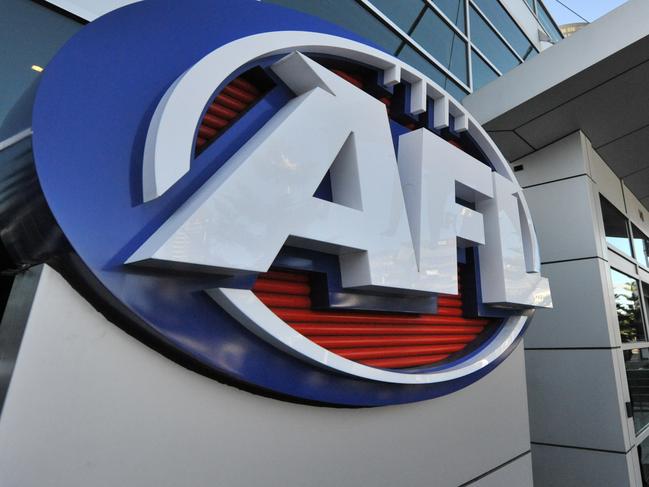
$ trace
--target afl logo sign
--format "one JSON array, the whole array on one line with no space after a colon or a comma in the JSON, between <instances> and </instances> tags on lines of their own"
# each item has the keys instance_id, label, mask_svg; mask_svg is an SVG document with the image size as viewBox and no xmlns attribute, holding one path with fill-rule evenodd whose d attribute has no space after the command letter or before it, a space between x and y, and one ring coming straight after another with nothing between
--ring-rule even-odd
<instances>
[{"instance_id":1,"label":"afl logo sign","mask_svg":"<svg viewBox=\"0 0 649 487\"><path fill-rule=\"evenodd\" d=\"M82 263L81 281L93 288L115 323L135 331L145 342L200 372L265 392L323 404L377 405L416 401L452 392L480 378L506 357L520 339L532 308L552 306L547 280L540 276L537 242L524 195L498 149L462 105L421 72L336 27L298 13L259 3L194 0L187 2L146 2L121 9L90 24L61 51L45 71L34 114L34 148L37 171L49 206ZM171 43L168 32L183 33Z\"/></svg>"}]
</instances>

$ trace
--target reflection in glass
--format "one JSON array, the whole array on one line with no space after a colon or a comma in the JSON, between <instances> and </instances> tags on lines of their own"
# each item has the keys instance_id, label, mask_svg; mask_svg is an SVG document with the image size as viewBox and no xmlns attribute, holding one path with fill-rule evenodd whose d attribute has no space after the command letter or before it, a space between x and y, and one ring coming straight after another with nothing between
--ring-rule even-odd
<instances>
[{"instance_id":1,"label":"reflection in glass","mask_svg":"<svg viewBox=\"0 0 649 487\"><path fill-rule=\"evenodd\" d=\"M626 371L628 384L631 400L634 424L636 433L640 432L643 429L649 424L649 348L625 350L624 354Z\"/></svg>"},{"instance_id":2,"label":"reflection in glass","mask_svg":"<svg viewBox=\"0 0 649 487\"><path fill-rule=\"evenodd\" d=\"M461 30L466 33L465 10L465 5L464 0L432 0L444 14Z\"/></svg>"},{"instance_id":3,"label":"reflection in glass","mask_svg":"<svg viewBox=\"0 0 649 487\"><path fill-rule=\"evenodd\" d=\"M81 24L34 2L22 0L1 0L0 5L0 140L3 140L31 126L31 108L38 80L43 75L34 66L45 68L52 57L70 37L82 28Z\"/></svg>"},{"instance_id":4,"label":"reflection in glass","mask_svg":"<svg viewBox=\"0 0 649 487\"><path fill-rule=\"evenodd\" d=\"M545 8L541 3L537 3L537 13L539 21L546 31L552 40L556 42L560 41L563 37L561 33L552 20L549 14Z\"/></svg>"},{"instance_id":5,"label":"reflection in glass","mask_svg":"<svg viewBox=\"0 0 649 487\"><path fill-rule=\"evenodd\" d=\"M631 342L644 341L646 338L643 325L639 289L637 280L611 268L611 275L621 338L623 342Z\"/></svg>"},{"instance_id":6,"label":"reflection in glass","mask_svg":"<svg viewBox=\"0 0 649 487\"><path fill-rule=\"evenodd\" d=\"M425 5L423 0L400 0L395 2L394 0L371 0L371 3L376 7L387 17L399 27L407 33L410 33L416 20L420 14Z\"/></svg>"},{"instance_id":7,"label":"reflection in glass","mask_svg":"<svg viewBox=\"0 0 649 487\"><path fill-rule=\"evenodd\" d=\"M472 49L471 55L473 78L473 89L474 91L497 78L498 74L476 53Z\"/></svg>"},{"instance_id":8,"label":"reflection in glass","mask_svg":"<svg viewBox=\"0 0 649 487\"><path fill-rule=\"evenodd\" d=\"M632 224L632 232L634 255L637 261L642 265L649 267L649 238L642 231Z\"/></svg>"},{"instance_id":9,"label":"reflection in glass","mask_svg":"<svg viewBox=\"0 0 649 487\"><path fill-rule=\"evenodd\" d=\"M404 41L398 36L380 20L371 13L355 0L320 0L316 1L294 0L264 0L267 2L291 8L323 19L338 25L355 33L377 44L390 53L395 53Z\"/></svg>"},{"instance_id":10,"label":"reflection in glass","mask_svg":"<svg viewBox=\"0 0 649 487\"><path fill-rule=\"evenodd\" d=\"M649 487L649 438L647 438L637 446L641 473L642 485L644 487Z\"/></svg>"},{"instance_id":11,"label":"reflection in glass","mask_svg":"<svg viewBox=\"0 0 649 487\"><path fill-rule=\"evenodd\" d=\"M607 243L630 256L632 255L629 231L626 218L617 208L602 196L600 194L600 200L605 233Z\"/></svg>"},{"instance_id":12,"label":"reflection in glass","mask_svg":"<svg viewBox=\"0 0 649 487\"><path fill-rule=\"evenodd\" d=\"M502 6L499 2L491 0L475 0L475 2L482 11L520 56L525 60L536 54L536 50L531 43L512 18Z\"/></svg>"},{"instance_id":13,"label":"reflection in glass","mask_svg":"<svg viewBox=\"0 0 649 487\"><path fill-rule=\"evenodd\" d=\"M470 13L470 18L471 40L486 57L503 73L507 72L521 63L516 57L502 41L475 9L471 6Z\"/></svg>"},{"instance_id":14,"label":"reflection in glass","mask_svg":"<svg viewBox=\"0 0 649 487\"><path fill-rule=\"evenodd\" d=\"M412 32L411 36L419 44L445 67L446 67L461 80L465 83L468 83L467 59L467 48L466 44L437 13L431 9L427 9L425 13L421 18Z\"/></svg>"}]
</instances>

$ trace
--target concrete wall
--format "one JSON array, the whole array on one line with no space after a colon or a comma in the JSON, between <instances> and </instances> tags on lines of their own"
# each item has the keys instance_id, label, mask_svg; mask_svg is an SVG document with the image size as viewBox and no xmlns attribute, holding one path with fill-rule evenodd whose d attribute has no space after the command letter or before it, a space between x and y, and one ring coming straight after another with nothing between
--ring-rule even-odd
<instances>
[{"instance_id":1,"label":"concrete wall","mask_svg":"<svg viewBox=\"0 0 649 487\"><path fill-rule=\"evenodd\" d=\"M44 267L36 291L0 421L0 485L4 487L56 486L220 486L425 486L528 487L532 486L523 352L520 348L488 376L467 388L449 396L410 405L369 409L335 409L292 404L262 397L224 385L184 369L129 336L103 318L52 269Z\"/></svg>"}]
</instances>

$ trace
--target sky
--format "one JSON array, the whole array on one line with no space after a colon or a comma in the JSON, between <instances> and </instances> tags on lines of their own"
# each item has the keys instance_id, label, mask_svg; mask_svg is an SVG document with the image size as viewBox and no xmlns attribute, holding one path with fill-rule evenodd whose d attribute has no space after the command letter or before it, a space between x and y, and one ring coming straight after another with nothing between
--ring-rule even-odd
<instances>
[{"instance_id":1,"label":"sky","mask_svg":"<svg viewBox=\"0 0 649 487\"><path fill-rule=\"evenodd\" d=\"M591 22L626 2L626 0L562 0L560 1L569 7ZM557 2L557 0L544 0L544 4L549 9L558 25L575 22L581 22L582 20Z\"/></svg>"}]
</instances>

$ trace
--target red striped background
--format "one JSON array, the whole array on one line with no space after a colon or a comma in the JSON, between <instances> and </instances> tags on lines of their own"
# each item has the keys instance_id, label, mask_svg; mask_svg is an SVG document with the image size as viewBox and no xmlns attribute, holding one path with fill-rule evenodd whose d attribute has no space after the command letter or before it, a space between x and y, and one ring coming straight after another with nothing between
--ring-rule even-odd
<instances>
[{"instance_id":1,"label":"red striped background","mask_svg":"<svg viewBox=\"0 0 649 487\"><path fill-rule=\"evenodd\" d=\"M440 296L438 302L438 312L434 314L417 314L366 312L334 310L323 311L311 309L311 287L308 273L283 270L272 270L259 276L253 288L255 293L273 312L297 331L324 348L344 357L366 365L384 368L398 368L428 365L444 360L452 354L462 350L478 336L490 322L489 320L462 316L462 296Z\"/></svg>"}]
</instances>

